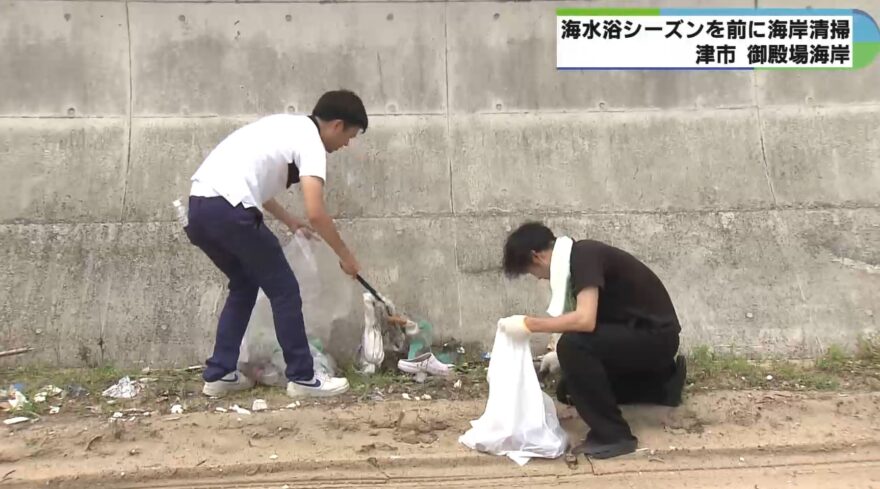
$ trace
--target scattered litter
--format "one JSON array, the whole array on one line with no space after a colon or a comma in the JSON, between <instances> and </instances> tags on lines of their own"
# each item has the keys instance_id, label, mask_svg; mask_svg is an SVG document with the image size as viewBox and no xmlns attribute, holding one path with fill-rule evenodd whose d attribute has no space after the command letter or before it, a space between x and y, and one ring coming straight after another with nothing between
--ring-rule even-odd
<instances>
[{"instance_id":1,"label":"scattered litter","mask_svg":"<svg viewBox=\"0 0 880 489\"><path fill-rule=\"evenodd\" d=\"M744 457L739 457L739 461L741 462L745 462L745 461Z\"/></svg>"},{"instance_id":2,"label":"scattered litter","mask_svg":"<svg viewBox=\"0 0 880 489\"><path fill-rule=\"evenodd\" d=\"M417 373L416 373L414 377L415 382L419 383L423 383L426 381L427 377L427 373L422 371L421 371Z\"/></svg>"},{"instance_id":3,"label":"scattered litter","mask_svg":"<svg viewBox=\"0 0 880 489\"><path fill-rule=\"evenodd\" d=\"M7 402L9 403L10 409L14 411L22 408L28 404L28 401L24 394L21 391L21 385L14 385L10 386L7 392Z\"/></svg>"},{"instance_id":4,"label":"scattered litter","mask_svg":"<svg viewBox=\"0 0 880 489\"><path fill-rule=\"evenodd\" d=\"M422 400L432 400L432 397L430 395L426 394L422 396Z\"/></svg>"},{"instance_id":5,"label":"scattered litter","mask_svg":"<svg viewBox=\"0 0 880 489\"><path fill-rule=\"evenodd\" d=\"M255 412L264 411L268 409L268 405L266 401L262 399L257 399L253 401L252 410Z\"/></svg>"},{"instance_id":6,"label":"scattered litter","mask_svg":"<svg viewBox=\"0 0 880 489\"><path fill-rule=\"evenodd\" d=\"M60 406L50 406L49 413L52 414L58 414L60 411Z\"/></svg>"},{"instance_id":7,"label":"scattered litter","mask_svg":"<svg viewBox=\"0 0 880 489\"><path fill-rule=\"evenodd\" d=\"M140 450L138 448L134 448L129 451L129 455L134 456L140 454Z\"/></svg>"},{"instance_id":8,"label":"scattered litter","mask_svg":"<svg viewBox=\"0 0 880 489\"><path fill-rule=\"evenodd\" d=\"M164 418L163 417L163 421L175 421L181 419L181 416L172 416Z\"/></svg>"},{"instance_id":9,"label":"scattered litter","mask_svg":"<svg viewBox=\"0 0 880 489\"><path fill-rule=\"evenodd\" d=\"M216 412L223 413L227 413L228 411L228 410L222 407L216 407L215 410Z\"/></svg>"},{"instance_id":10,"label":"scattered litter","mask_svg":"<svg viewBox=\"0 0 880 489\"><path fill-rule=\"evenodd\" d=\"M290 489L290 486L289 485L285 485L280 489Z\"/></svg>"},{"instance_id":11,"label":"scattered litter","mask_svg":"<svg viewBox=\"0 0 880 489\"><path fill-rule=\"evenodd\" d=\"M463 346L459 346L456 351L457 351L458 354L462 354L462 355L466 353L466 351L464 347Z\"/></svg>"},{"instance_id":12,"label":"scattered litter","mask_svg":"<svg viewBox=\"0 0 880 489\"><path fill-rule=\"evenodd\" d=\"M181 404L175 404L173 405L172 405L170 410L171 414L182 414L184 410Z\"/></svg>"},{"instance_id":13,"label":"scattered litter","mask_svg":"<svg viewBox=\"0 0 880 489\"><path fill-rule=\"evenodd\" d=\"M403 393L402 396L403 399L408 400L412 400L411 396L407 393Z\"/></svg>"},{"instance_id":14,"label":"scattered litter","mask_svg":"<svg viewBox=\"0 0 880 489\"><path fill-rule=\"evenodd\" d=\"M773 380L773 376L771 375L767 375L766 378L767 381L771 381Z\"/></svg>"},{"instance_id":15,"label":"scattered litter","mask_svg":"<svg viewBox=\"0 0 880 489\"><path fill-rule=\"evenodd\" d=\"M249 410L242 408L237 405L232 405L231 410L238 414L243 415L250 415L251 413Z\"/></svg>"},{"instance_id":16,"label":"scattered litter","mask_svg":"<svg viewBox=\"0 0 880 489\"><path fill-rule=\"evenodd\" d=\"M663 458L657 457L652 457L648 459L650 463L651 462L654 462L665 463L665 461Z\"/></svg>"},{"instance_id":17,"label":"scattered litter","mask_svg":"<svg viewBox=\"0 0 880 489\"><path fill-rule=\"evenodd\" d=\"M31 420L29 419L31 418L23 417L14 417L3 421L5 425L13 425L23 423Z\"/></svg>"},{"instance_id":18,"label":"scattered litter","mask_svg":"<svg viewBox=\"0 0 880 489\"><path fill-rule=\"evenodd\" d=\"M189 372L199 371L204 369L204 366L202 365L195 365L193 366L187 367L183 370Z\"/></svg>"},{"instance_id":19,"label":"scattered litter","mask_svg":"<svg viewBox=\"0 0 880 489\"><path fill-rule=\"evenodd\" d=\"M456 381L453 386L456 389L458 389L462 387L462 383L461 379L460 379Z\"/></svg>"},{"instance_id":20,"label":"scattered litter","mask_svg":"<svg viewBox=\"0 0 880 489\"><path fill-rule=\"evenodd\" d=\"M146 374L147 374L151 373L151 369L148 365L147 367L144 367L141 371L141 373Z\"/></svg>"},{"instance_id":21,"label":"scattered litter","mask_svg":"<svg viewBox=\"0 0 880 489\"><path fill-rule=\"evenodd\" d=\"M127 376L122 378L115 384L104 391L102 395L115 398L128 399L134 398L140 392L141 386L138 382L134 382Z\"/></svg>"},{"instance_id":22,"label":"scattered litter","mask_svg":"<svg viewBox=\"0 0 880 489\"><path fill-rule=\"evenodd\" d=\"M158 381L158 378L152 377L143 377L138 379L138 382L145 383L150 383Z\"/></svg>"},{"instance_id":23,"label":"scattered litter","mask_svg":"<svg viewBox=\"0 0 880 489\"><path fill-rule=\"evenodd\" d=\"M123 417L123 413L121 412L115 412L112 414L112 418L114 419L118 419Z\"/></svg>"},{"instance_id":24,"label":"scattered litter","mask_svg":"<svg viewBox=\"0 0 880 489\"><path fill-rule=\"evenodd\" d=\"M286 406L287 409L294 409L300 407L301 405L300 401L296 401L291 403Z\"/></svg>"},{"instance_id":25,"label":"scattered litter","mask_svg":"<svg viewBox=\"0 0 880 489\"><path fill-rule=\"evenodd\" d=\"M278 455L277 454L273 454L269 456L270 460L276 460L278 459Z\"/></svg>"}]
</instances>

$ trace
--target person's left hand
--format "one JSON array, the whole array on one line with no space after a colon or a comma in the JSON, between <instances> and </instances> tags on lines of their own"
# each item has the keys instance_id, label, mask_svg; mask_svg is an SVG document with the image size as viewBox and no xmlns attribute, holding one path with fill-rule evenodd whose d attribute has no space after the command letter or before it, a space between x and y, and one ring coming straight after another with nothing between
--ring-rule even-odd
<instances>
[{"instance_id":1,"label":"person's left hand","mask_svg":"<svg viewBox=\"0 0 880 489\"><path fill-rule=\"evenodd\" d=\"M516 315L500 319L497 324L498 330L506 334L515 339L523 339L528 338L531 332L525 325L525 315Z\"/></svg>"}]
</instances>

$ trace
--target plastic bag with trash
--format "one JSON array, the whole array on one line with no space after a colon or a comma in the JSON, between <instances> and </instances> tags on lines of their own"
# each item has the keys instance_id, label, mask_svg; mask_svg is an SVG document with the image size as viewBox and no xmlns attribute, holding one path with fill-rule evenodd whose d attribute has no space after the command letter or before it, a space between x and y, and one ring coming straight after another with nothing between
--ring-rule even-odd
<instances>
[{"instance_id":1,"label":"plastic bag with trash","mask_svg":"<svg viewBox=\"0 0 880 489\"><path fill-rule=\"evenodd\" d=\"M330 331L330 325L335 321L348 317L352 308L353 287L339 269L337 258L325 244L308 239L300 233L296 233L291 241L283 247L284 254L299 283L303 312L307 333L314 333L318 331ZM270 302L264 292L260 289L241 347L238 367L243 374L261 384L273 386L286 386L287 380L284 373L286 366L280 346L277 340ZM309 335L309 341L316 372L332 375L336 374L336 365L332 358L324 352L322 343L317 336Z\"/></svg>"},{"instance_id":2,"label":"plastic bag with trash","mask_svg":"<svg viewBox=\"0 0 880 489\"><path fill-rule=\"evenodd\" d=\"M478 451L498 455L505 455L521 466L527 463L530 458L556 458L563 455L568 445L567 433L560 426L553 400L541 390L533 364L528 339L518 340L498 331L495 338L488 370L489 396L484 413L479 419L471 422L472 428L458 439L462 444Z\"/></svg>"}]
</instances>

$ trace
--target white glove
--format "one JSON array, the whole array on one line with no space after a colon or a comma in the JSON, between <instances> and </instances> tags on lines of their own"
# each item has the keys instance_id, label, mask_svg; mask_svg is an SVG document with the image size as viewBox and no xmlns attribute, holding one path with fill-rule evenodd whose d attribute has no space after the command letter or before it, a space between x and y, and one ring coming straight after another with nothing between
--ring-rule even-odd
<instances>
[{"instance_id":1,"label":"white glove","mask_svg":"<svg viewBox=\"0 0 880 489\"><path fill-rule=\"evenodd\" d=\"M498 330L514 339L527 339L531 333L525 325L525 315L516 315L500 319L497 324Z\"/></svg>"},{"instance_id":2,"label":"white glove","mask_svg":"<svg viewBox=\"0 0 880 489\"><path fill-rule=\"evenodd\" d=\"M544 377L549 374L556 375L560 370L560 366L557 354L555 351L548 353L542 357L540 366L539 371Z\"/></svg>"}]
</instances>

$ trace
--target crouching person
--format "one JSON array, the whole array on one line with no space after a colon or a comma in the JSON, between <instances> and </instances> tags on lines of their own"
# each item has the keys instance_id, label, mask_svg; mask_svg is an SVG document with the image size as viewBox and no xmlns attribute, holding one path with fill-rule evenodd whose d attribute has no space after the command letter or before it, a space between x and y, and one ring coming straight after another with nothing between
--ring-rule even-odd
<instances>
[{"instance_id":1,"label":"crouching person","mask_svg":"<svg viewBox=\"0 0 880 489\"><path fill-rule=\"evenodd\" d=\"M499 329L514 336L526 337L532 332L561 333L555 346L561 375L557 394L559 401L573 406L590 428L586 440L574 450L596 459L608 458L634 452L638 443L618 406L629 403L640 403L679 406L687 373L684 358L678 355L680 327L670 296L660 279L643 263L627 252L598 241L590 240L574 241L566 237L557 238L550 229L539 223L526 223L509 235L505 244L503 263L505 274L511 277L529 274L539 279L550 281L552 296L548 318L513 316L499 321Z\"/></svg>"}]
</instances>

